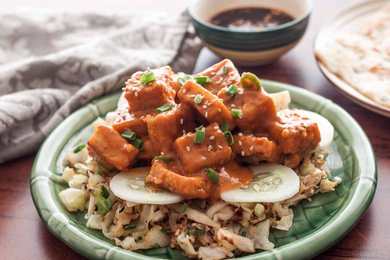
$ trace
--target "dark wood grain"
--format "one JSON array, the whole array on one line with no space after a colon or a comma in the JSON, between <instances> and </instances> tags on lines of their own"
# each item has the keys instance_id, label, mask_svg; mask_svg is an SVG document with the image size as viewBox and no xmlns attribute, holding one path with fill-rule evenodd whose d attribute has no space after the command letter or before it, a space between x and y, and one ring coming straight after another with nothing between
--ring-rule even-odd
<instances>
[{"instance_id":1,"label":"dark wood grain","mask_svg":"<svg viewBox=\"0 0 390 260\"><path fill-rule=\"evenodd\" d=\"M240 68L241 71L246 70L255 72L262 77L300 86L330 99L337 103L350 113L361 125L372 143L377 159L379 180L376 194L373 203L357 224L345 238L332 248L320 255L317 259L390 259L390 230L389 226L390 214L390 119L377 115L362 108L342 96L322 75L316 66L312 51L313 41L320 28L331 20L332 15L338 10L357 1L317 0L308 31L303 39L295 49L275 63L264 67L246 68ZM28 181L34 155L0 165L0 259L84 259L50 234L36 212L31 199ZM129 2L129 7L146 7L156 10L167 10L165 1L138 0ZM203 50L196 68L201 69L220 60L207 50ZM168 11L176 13L183 9L186 3L180 0L170 1L172 8Z\"/></svg>"}]
</instances>

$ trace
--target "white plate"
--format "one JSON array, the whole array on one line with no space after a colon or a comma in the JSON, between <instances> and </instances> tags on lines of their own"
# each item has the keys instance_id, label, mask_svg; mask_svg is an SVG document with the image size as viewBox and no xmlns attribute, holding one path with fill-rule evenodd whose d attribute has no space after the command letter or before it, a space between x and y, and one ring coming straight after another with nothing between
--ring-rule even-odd
<instances>
[{"instance_id":1,"label":"white plate","mask_svg":"<svg viewBox=\"0 0 390 260\"><path fill-rule=\"evenodd\" d=\"M336 15L331 24L322 29L318 35L315 41L314 49L316 53L322 43L329 40L331 38L339 31L344 29L352 25L357 21L376 12L389 1L385 0L372 0L368 1L365 1L352 6ZM327 79L344 95L360 105L374 112L390 118L390 109L379 104L370 99L359 92L353 87L351 85L340 78L325 66L316 55L316 60L320 69Z\"/></svg>"}]
</instances>

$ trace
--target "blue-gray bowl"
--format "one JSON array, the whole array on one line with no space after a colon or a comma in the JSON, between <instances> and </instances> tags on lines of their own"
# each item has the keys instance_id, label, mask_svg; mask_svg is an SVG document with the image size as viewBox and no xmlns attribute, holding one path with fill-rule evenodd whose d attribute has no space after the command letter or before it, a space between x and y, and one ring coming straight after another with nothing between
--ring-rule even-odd
<instances>
[{"instance_id":1,"label":"blue-gray bowl","mask_svg":"<svg viewBox=\"0 0 390 260\"><path fill-rule=\"evenodd\" d=\"M312 0L306 0L212 0L195 0L190 5L189 10L195 30L206 46L218 55L232 60L236 63L243 65L257 65L266 64L274 61L291 49L296 45L305 33L309 20L312 8ZM210 23L210 19L215 15L223 11L245 7L266 7L281 10L293 16L295 19L289 22L273 27L257 30L249 30L232 29L219 26Z\"/></svg>"}]
</instances>

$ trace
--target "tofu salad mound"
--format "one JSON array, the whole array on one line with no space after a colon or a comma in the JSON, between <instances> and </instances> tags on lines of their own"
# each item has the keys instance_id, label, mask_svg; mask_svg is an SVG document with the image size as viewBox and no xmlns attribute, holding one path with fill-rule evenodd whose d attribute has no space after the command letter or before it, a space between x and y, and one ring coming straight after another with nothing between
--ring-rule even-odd
<instances>
[{"instance_id":1,"label":"tofu salad mound","mask_svg":"<svg viewBox=\"0 0 390 260\"><path fill-rule=\"evenodd\" d=\"M62 178L69 186L59 193L59 197L65 208L71 212L84 211L87 228L99 230L117 245L125 249L149 255L166 255L172 259L194 258L215 260L235 257L263 250L273 250L274 244L268 239L272 229L288 231L293 224L293 206L303 200L310 200L313 195L333 191L342 179L331 178L325 166L327 150L333 139L333 127L325 118L313 112L288 108L291 99L287 91L269 94L262 88L260 80L253 73L239 73L230 60L224 60L195 75L173 72L169 66L135 73L126 82L117 109L94 123L94 130L87 143L77 145L65 157Z\"/></svg>"}]
</instances>

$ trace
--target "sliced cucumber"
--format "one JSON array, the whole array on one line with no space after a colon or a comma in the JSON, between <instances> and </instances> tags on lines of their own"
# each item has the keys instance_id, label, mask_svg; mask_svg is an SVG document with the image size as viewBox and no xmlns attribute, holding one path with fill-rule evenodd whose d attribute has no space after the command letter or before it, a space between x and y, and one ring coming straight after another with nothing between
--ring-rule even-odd
<instances>
[{"instance_id":1,"label":"sliced cucumber","mask_svg":"<svg viewBox=\"0 0 390 260\"><path fill-rule=\"evenodd\" d=\"M263 164L263 165L251 167L254 176L253 180L248 187L231 190L221 193L221 197L224 201L237 203L238 202L246 203L253 202L277 202L285 200L294 196L299 191L300 183L299 178L295 172L292 169L282 165L276 164Z\"/></svg>"},{"instance_id":2,"label":"sliced cucumber","mask_svg":"<svg viewBox=\"0 0 390 260\"><path fill-rule=\"evenodd\" d=\"M143 168L136 168L132 169L128 172L122 172L114 176L111 180L110 184L110 188L114 195L122 199L132 203L143 204L160 204L160 205L177 203L183 199L178 195L174 194L167 191L159 191L157 192L151 191L145 187L145 178L148 173L150 168L145 167Z\"/></svg>"}]
</instances>

